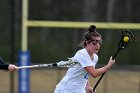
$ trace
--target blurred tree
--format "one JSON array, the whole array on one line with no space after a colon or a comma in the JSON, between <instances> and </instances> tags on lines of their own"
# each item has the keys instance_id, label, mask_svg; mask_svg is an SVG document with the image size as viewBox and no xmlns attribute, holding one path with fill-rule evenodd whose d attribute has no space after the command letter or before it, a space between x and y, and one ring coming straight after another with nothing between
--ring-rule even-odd
<instances>
[{"instance_id":1,"label":"blurred tree","mask_svg":"<svg viewBox=\"0 0 140 93\"><path fill-rule=\"evenodd\" d=\"M101 22L134 22L139 23L140 21L139 17L140 9L139 5L140 1L138 0L103 0L105 1L97 0L88 0L90 1L84 0L57 0L29 0L29 20L43 20L64 21L82 21L89 22L87 21L94 22L96 21ZM61 59L63 59L74 54L77 48L77 46L83 39L82 35L87 31L87 28L83 29L79 29L59 28L29 28L29 50L30 50L32 54L32 58L33 62L44 62L55 61ZM0 51L2 55L8 62L10 56L8 55L9 51L10 26L10 20L11 16L10 15L10 11L12 8L9 4L9 0L3 0L1 1L0 2L0 10L1 14L0 21L1 21L0 26L1 31L0 32L0 37L1 47ZM116 30L112 29L113 30L105 29L97 29L102 35L104 40L104 44L101 49L99 55L102 55L100 60L101 60L103 64L105 59L106 61L107 59L112 53L115 49L113 48L116 48L116 44L118 41L121 32L121 28L120 30ZM117 60L121 61L117 64L139 64L139 60L138 56L140 51L139 50L139 46L140 48L139 41L138 43L134 43L135 46L131 47L128 47L128 49L121 53ZM19 51L21 46L21 41L20 43L21 37L21 25L20 27L21 15L21 1L18 1L18 3L16 3L17 8L18 9L13 11L17 14L15 15L18 16L16 20L18 21L16 29L18 29L15 34L16 38L17 38L15 44L16 50L15 50L17 55ZM134 34L135 34L138 41L140 40L140 34L139 30L133 30ZM127 60L123 58L127 57L128 57ZM131 62L135 59L136 59L135 62Z\"/></svg>"}]
</instances>

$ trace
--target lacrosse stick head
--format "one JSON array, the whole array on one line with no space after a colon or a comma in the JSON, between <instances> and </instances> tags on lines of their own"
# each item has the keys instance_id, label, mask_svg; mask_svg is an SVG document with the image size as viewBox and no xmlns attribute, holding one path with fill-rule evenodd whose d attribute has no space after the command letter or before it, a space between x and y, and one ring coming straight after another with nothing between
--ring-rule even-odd
<instances>
[{"instance_id":1,"label":"lacrosse stick head","mask_svg":"<svg viewBox=\"0 0 140 93\"><path fill-rule=\"evenodd\" d=\"M130 30L124 30L126 31L122 31L122 35L121 39L119 43L119 49L123 49L128 46L129 43L135 40L135 38L133 34Z\"/></svg>"}]
</instances>

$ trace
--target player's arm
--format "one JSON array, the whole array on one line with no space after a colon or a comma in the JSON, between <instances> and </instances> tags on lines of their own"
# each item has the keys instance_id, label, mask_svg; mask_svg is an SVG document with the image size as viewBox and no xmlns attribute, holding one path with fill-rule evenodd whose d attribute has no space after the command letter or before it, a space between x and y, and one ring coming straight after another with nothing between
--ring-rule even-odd
<instances>
[{"instance_id":1,"label":"player's arm","mask_svg":"<svg viewBox=\"0 0 140 93\"><path fill-rule=\"evenodd\" d=\"M7 64L2 64L1 66L0 64L0 69L3 70L8 70L9 65Z\"/></svg>"},{"instance_id":2,"label":"player's arm","mask_svg":"<svg viewBox=\"0 0 140 93\"><path fill-rule=\"evenodd\" d=\"M85 90L86 88L86 92L87 91L90 93L94 92L93 91L93 89L90 85L88 80L87 82Z\"/></svg>"},{"instance_id":3,"label":"player's arm","mask_svg":"<svg viewBox=\"0 0 140 93\"><path fill-rule=\"evenodd\" d=\"M18 70L18 67L16 65L10 64L2 64L1 66L0 64L0 69L3 70L14 71Z\"/></svg>"},{"instance_id":4,"label":"player's arm","mask_svg":"<svg viewBox=\"0 0 140 93\"><path fill-rule=\"evenodd\" d=\"M96 68L93 66L89 66L85 67L85 69L91 76L95 78L99 76L105 72L112 67L112 66L115 62L116 61L111 59L113 58L111 56L110 59L107 65L105 65L105 66L98 69L94 69Z\"/></svg>"},{"instance_id":5,"label":"player's arm","mask_svg":"<svg viewBox=\"0 0 140 93\"><path fill-rule=\"evenodd\" d=\"M107 71L108 67L106 66L103 67L98 69L94 69L96 68L92 66L87 66L89 67L85 67L85 69L91 76L95 78L99 76L105 72Z\"/></svg>"},{"instance_id":6,"label":"player's arm","mask_svg":"<svg viewBox=\"0 0 140 93\"><path fill-rule=\"evenodd\" d=\"M96 93L96 91L93 91L93 89L90 85L89 81L87 81L86 88L85 88L88 93Z\"/></svg>"}]
</instances>

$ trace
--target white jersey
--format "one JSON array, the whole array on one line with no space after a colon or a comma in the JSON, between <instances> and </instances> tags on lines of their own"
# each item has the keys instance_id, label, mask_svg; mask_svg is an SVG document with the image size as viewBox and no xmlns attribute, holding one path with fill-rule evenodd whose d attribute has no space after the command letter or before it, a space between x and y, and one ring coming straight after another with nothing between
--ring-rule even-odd
<instances>
[{"instance_id":1,"label":"white jersey","mask_svg":"<svg viewBox=\"0 0 140 93\"><path fill-rule=\"evenodd\" d=\"M94 66L95 68L95 66L98 61L98 56L97 54L93 54L94 58L92 61L91 58L88 53L86 49L84 48L82 49L78 51L77 52L73 58L75 60L80 63L78 67L76 68L69 68L66 74L56 87L56 88L54 93L86 93L85 89L86 85L87 82L89 77L89 73L83 68L89 66Z\"/></svg>"}]
</instances>

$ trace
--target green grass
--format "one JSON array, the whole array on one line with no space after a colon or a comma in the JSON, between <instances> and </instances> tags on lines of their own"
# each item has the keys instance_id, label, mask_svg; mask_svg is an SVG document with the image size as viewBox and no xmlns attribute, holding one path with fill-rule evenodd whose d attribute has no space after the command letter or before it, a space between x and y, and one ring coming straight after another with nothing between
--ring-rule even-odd
<instances>
[{"instance_id":1,"label":"green grass","mask_svg":"<svg viewBox=\"0 0 140 93\"><path fill-rule=\"evenodd\" d=\"M120 71L112 70L108 72L107 72L103 79L101 81L96 90L97 90L98 93L139 93L140 81L140 75L138 71L124 71L118 70ZM38 70L31 70L31 79L30 77L31 85L31 93L53 93L53 89L54 90L56 85L62 78L65 75L66 69L40 69ZM10 73L8 72L0 71L0 76L1 74L0 81L0 93L10 93ZM15 79L14 77L15 89L16 93L17 93L18 88L18 84L17 72L15 72ZM92 86L97 82L98 78L94 79L90 77L90 83Z\"/></svg>"}]
</instances>

